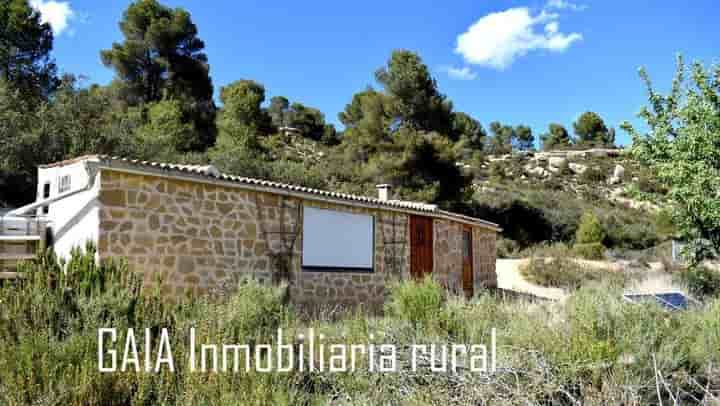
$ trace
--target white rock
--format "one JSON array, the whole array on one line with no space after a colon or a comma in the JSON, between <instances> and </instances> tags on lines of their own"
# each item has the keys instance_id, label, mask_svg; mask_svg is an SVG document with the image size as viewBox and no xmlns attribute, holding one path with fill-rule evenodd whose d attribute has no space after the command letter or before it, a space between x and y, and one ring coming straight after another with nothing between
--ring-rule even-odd
<instances>
[{"instance_id":1,"label":"white rock","mask_svg":"<svg viewBox=\"0 0 720 406\"><path fill-rule=\"evenodd\" d=\"M547 170L541 167L535 167L528 171L529 174L541 177L548 177L550 174Z\"/></svg>"},{"instance_id":2,"label":"white rock","mask_svg":"<svg viewBox=\"0 0 720 406\"><path fill-rule=\"evenodd\" d=\"M622 182L625 172L625 171L624 167L620 165L616 165L614 169L613 174L609 180L610 185L611 184L617 184Z\"/></svg>"},{"instance_id":3,"label":"white rock","mask_svg":"<svg viewBox=\"0 0 720 406\"><path fill-rule=\"evenodd\" d=\"M548 161L550 167L553 168L560 168L567 163L567 159L563 157L550 157Z\"/></svg>"},{"instance_id":4,"label":"white rock","mask_svg":"<svg viewBox=\"0 0 720 406\"><path fill-rule=\"evenodd\" d=\"M587 169L587 166L582 164L573 163L569 163L569 167L572 172L576 174L580 174L584 173Z\"/></svg>"}]
</instances>

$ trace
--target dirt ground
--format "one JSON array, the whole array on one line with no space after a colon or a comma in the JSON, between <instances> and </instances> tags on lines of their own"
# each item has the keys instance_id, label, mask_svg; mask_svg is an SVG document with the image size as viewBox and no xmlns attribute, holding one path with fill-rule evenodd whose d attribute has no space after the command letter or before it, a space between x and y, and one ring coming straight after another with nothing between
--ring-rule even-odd
<instances>
[{"instance_id":1,"label":"dirt ground","mask_svg":"<svg viewBox=\"0 0 720 406\"><path fill-rule=\"evenodd\" d=\"M521 274L520 269L530 259L497 259L496 268L499 288L530 294L540 297L555 300L563 300L568 296L568 292L560 288L552 288L540 286L525 280ZM641 278L626 287L626 293L651 293L675 291L687 292L687 289L673 281L672 276L664 272L660 263L650 263L647 271L643 273ZM621 262L577 260L591 267L602 268L622 272L627 264Z\"/></svg>"}]
</instances>

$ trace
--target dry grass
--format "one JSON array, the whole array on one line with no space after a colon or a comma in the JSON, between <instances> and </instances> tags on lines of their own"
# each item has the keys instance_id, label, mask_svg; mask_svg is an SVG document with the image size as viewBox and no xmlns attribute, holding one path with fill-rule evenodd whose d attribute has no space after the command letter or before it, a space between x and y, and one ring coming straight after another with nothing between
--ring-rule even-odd
<instances>
[{"instance_id":1,"label":"dry grass","mask_svg":"<svg viewBox=\"0 0 720 406\"><path fill-rule=\"evenodd\" d=\"M628 305L615 290L581 288L563 303L542 304L503 300L484 294L470 301L455 297L436 301L440 287L428 280L420 290L410 284L398 287L392 297L391 312L379 318L360 312L323 311L308 319L300 319L293 308L284 304L282 291L250 282L234 292L209 300L189 300L172 306L152 295L140 296L129 286L125 268L113 266L96 269L86 260L75 261L67 279L52 282L53 261L47 258L43 264L26 268L33 275L25 285L0 287L3 313L0 322L0 404L126 405L269 404L411 405L542 404L713 404L720 394L720 300L690 312L668 313L653 305ZM281 326L289 338L311 327L326 336L325 352L332 343L396 344L401 372L385 373L369 372L369 363L360 363L354 373L301 372L279 373L191 373L179 361L176 373L101 373L97 371L97 327L113 326L119 329L166 326L181 336L191 327L197 328L199 343L273 342L272 331ZM489 344L491 328L497 329L497 372L473 373L464 365L456 373L431 371L433 360L421 357L416 372L408 368L411 344ZM185 360L189 351L188 341L179 339L172 344L175 359Z\"/></svg>"}]
</instances>

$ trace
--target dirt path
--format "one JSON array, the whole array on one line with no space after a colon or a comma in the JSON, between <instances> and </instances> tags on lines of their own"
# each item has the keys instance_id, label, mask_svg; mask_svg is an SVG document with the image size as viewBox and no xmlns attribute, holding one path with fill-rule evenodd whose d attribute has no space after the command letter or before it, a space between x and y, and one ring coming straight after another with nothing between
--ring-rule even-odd
<instances>
[{"instance_id":1,"label":"dirt path","mask_svg":"<svg viewBox=\"0 0 720 406\"><path fill-rule=\"evenodd\" d=\"M497 259L496 268L499 288L532 294L539 297L557 300L562 300L569 295L564 289L543 287L525 280L520 272L521 266L527 263L529 259ZM672 276L663 271L661 263L651 263L645 274L639 279L626 286L626 292L641 293L651 293L673 291L685 292L687 289L673 280ZM622 272L624 267L623 263L616 263L604 261L590 261L578 260L589 266Z\"/></svg>"}]
</instances>

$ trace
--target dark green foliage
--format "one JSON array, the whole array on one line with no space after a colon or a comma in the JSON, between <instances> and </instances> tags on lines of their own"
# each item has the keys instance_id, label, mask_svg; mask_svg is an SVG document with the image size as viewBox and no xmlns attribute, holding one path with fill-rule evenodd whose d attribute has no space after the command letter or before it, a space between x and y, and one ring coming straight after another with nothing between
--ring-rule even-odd
<instances>
[{"instance_id":1,"label":"dark green foliage","mask_svg":"<svg viewBox=\"0 0 720 406\"><path fill-rule=\"evenodd\" d=\"M289 114L289 126L298 129L303 136L313 140L318 141L324 138L328 140L334 137L335 130L333 126L325 123L324 114L316 108L308 107L296 102L290 105Z\"/></svg>"},{"instance_id":2,"label":"dark green foliage","mask_svg":"<svg viewBox=\"0 0 720 406\"><path fill-rule=\"evenodd\" d=\"M605 258L605 253L606 247L601 243L598 242L594 243L576 243L573 247L573 253L579 257L584 259L591 260L601 260Z\"/></svg>"},{"instance_id":3,"label":"dark green foliage","mask_svg":"<svg viewBox=\"0 0 720 406\"><path fill-rule=\"evenodd\" d=\"M120 155L134 155L134 134L142 119L127 113L118 118L109 90L96 86L81 88L74 77L66 75L50 101L36 105L19 90L0 80L0 121L3 127L0 139L0 190L12 191L0 194L7 197L6 202L16 205L25 204L35 199L37 165L54 162L88 153L112 153Z\"/></svg>"},{"instance_id":4,"label":"dark green foliage","mask_svg":"<svg viewBox=\"0 0 720 406\"><path fill-rule=\"evenodd\" d=\"M615 134L614 129L608 129L602 118L596 112L584 112L573 125L577 143L584 146L614 146Z\"/></svg>"},{"instance_id":5,"label":"dark green foliage","mask_svg":"<svg viewBox=\"0 0 720 406\"><path fill-rule=\"evenodd\" d=\"M515 128L514 135L513 146L518 150L522 151L526 151L534 149L534 144L535 138L530 127L523 125L519 125Z\"/></svg>"},{"instance_id":6,"label":"dark green foliage","mask_svg":"<svg viewBox=\"0 0 720 406\"><path fill-rule=\"evenodd\" d=\"M259 137L268 135L273 132L271 118L267 111L261 106L265 99L265 88L260 84L251 80L239 80L221 88L220 97L223 107L218 119L218 125L220 132L220 136L226 136L240 142L244 137Z\"/></svg>"},{"instance_id":7,"label":"dark green foliage","mask_svg":"<svg viewBox=\"0 0 720 406\"><path fill-rule=\"evenodd\" d=\"M549 126L548 132L541 135L541 139L542 149L546 151L557 149L562 149L570 147L572 143L572 140L565 127L560 124L552 123Z\"/></svg>"},{"instance_id":8,"label":"dark green foliage","mask_svg":"<svg viewBox=\"0 0 720 406\"><path fill-rule=\"evenodd\" d=\"M592 243L600 243L605 239L606 235L604 230L599 220L595 214L589 211L584 213L580 220L580 223L576 235L576 242L581 244Z\"/></svg>"},{"instance_id":9,"label":"dark green foliage","mask_svg":"<svg viewBox=\"0 0 720 406\"><path fill-rule=\"evenodd\" d=\"M580 176L580 181L587 184L602 183L606 181L608 177L608 172L601 167L589 166Z\"/></svg>"},{"instance_id":10,"label":"dark green foliage","mask_svg":"<svg viewBox=\"0 0 720 406\"><path fill-rule=\"evenodd\" d=\"M452 122L452 105L438 89L435 79L431 77L428 68L417 54L406 50L395 50L392 54L386 66L376 71L376 79L381 84L392 101L394 117L400 124L416 130L431 132L434 131L446 135L451 134Z\"/></svg>"},{"instance_id":11,"label":"dark green foliage","mask_svg":"<svg viewBox=\"0 0 720 406\"><path fill-rule=\"evenodd\" d=\"M42 99L52 92L57 85L56 68L54 61L50 55L53 45L53 33L49 23L41 23L41 16L39 12L31 7L27 0L2 0L0 4L0 56L0 80L12 85L14 89L18 90L26 97L33 99Z\"/></svg>"},{"instance_id":12,"label":"dark green foliage","mask_svg":"<svg viewBox=\"0 0 720 406\"><path fill-rule=\"evenodd\" d=\"M696 297L705 299L709 299L720 295L720 271L714 270L704 266L698 266L696 267L692 267L686 270L681 270L677 275L682 282L686 284L691 294Z\"/></svg>"},{"instance_id":13,"label":"dark green foliage","mask_svg":"<svg viewBox=\"0 0 720 406\"><path fill-rule=\"evenodd\" d=\"M180 151L204 150L215 143L215 106L212 98L213 88L206 56L203 52L205 46L198 36L198 31L188 12L180 8L172 9L162 5L155 0L139 0L129 5L119 25L125 39L122 43L113 43L112 48L101 52L103 64L116 70L121 97L130 105L135 106L167 99L177 100L183 103L183 122L191 123L195 134L190 143L184 142L178 144L186 148Z\"/></svg>"},{"instance_id":14,"label":"dark green foliage","mask_svg":"<svg viewBox=\"0 0 720 406\"><path fill-rule=\"evenodd\" d=\"M586 259L598 260L604 257L605 248L603 242L606 237L606 233L596 215L592 211L587 211L582 216L576 233L573 251L579 256Z\"/></svg>"},{"instance_id":15,"label":"dark green foliage","mask_svg":"<svg viewBox=\"0 0 720 406\"><path fill-rule=\"evenodd\" d=\"M419 281L414 280L398 283L391 288L389 301L386 305L386 310L389 314L401 319L406 320L414 324L416 327L426 325L437 318L442 309L443 301L443 288L429 276Z\"/></svg>"},{"instance_id":16,"label":"dark green foliage","mask_svg":"<svg viewBox=\"0 0 720 406\"><path fill-rule=\"evenodd\" d=\"M589 284L603 282L622 282L623 278L621 274L613 271L592 268L573 259L567 257L573 254L569 252L555 258L535 257L531 258L527 264L521 268L520 273L529 281L541 286L570 289L574 290ZM597 258L586 258L589 259L599 259Z\"/></svg>"},{"instance_id":17,"label":"dark green foliage","mask_svg":"<svg viewBox=\"0 0 720 406\"><path fill-rule=\"evenodd\" d=\"M490 125L491 137L488 138L486 148L489 153L498 155L501 154L509 154L512 150L512 143L516 136L515 131L511 126L501 124L500 122L491 122Z\"/></svg>"},{"instance_id":18,"label":"dark green foliage","mask_svg":"<svg viewBox=\"0 0 720 406\"><path fill-rule=\"evenodd\" d=\"M51 253L41 255L33 262L24 264L20 270L27 276L23 281L0 286L0 302L4 308L0 316L0 345L5 349L0 356L0 365L11 366L0 370L0 404L37 404L49 397L64 404L195 404L194 398L224 392L232 388L247 397L267 400L267 396L242 387L260 383L257 374L226 374L222 385L202 374L191 373L188 368L189 347L187 337L190 327L195 327L199 347L199 343L271 343L281 325L289 323L288 308L283 304L285 292L283 288L264 287L254 280L243 281L238 288L214 296L215 301L190 297L161 297L158 290L146 286L141 289L140 280L121 262L96 264L93 246L87 246L85 252L75 249L64 273L61 265ZM98 371L98 328L116 327L118 334L117 344L111 348L118 348L118 368L120 368L127 329L134 327L142 366L147 349L143 340L145 329L149 329L154 360L162 327L168 330L176 371L171 373L166 367L159 373L135 372L131 364L129 373L102 373ZM215 385L214 389L200 394L207 385ZM240 394L237 403L244 403Z\"/></svg>"}]
</instances>

